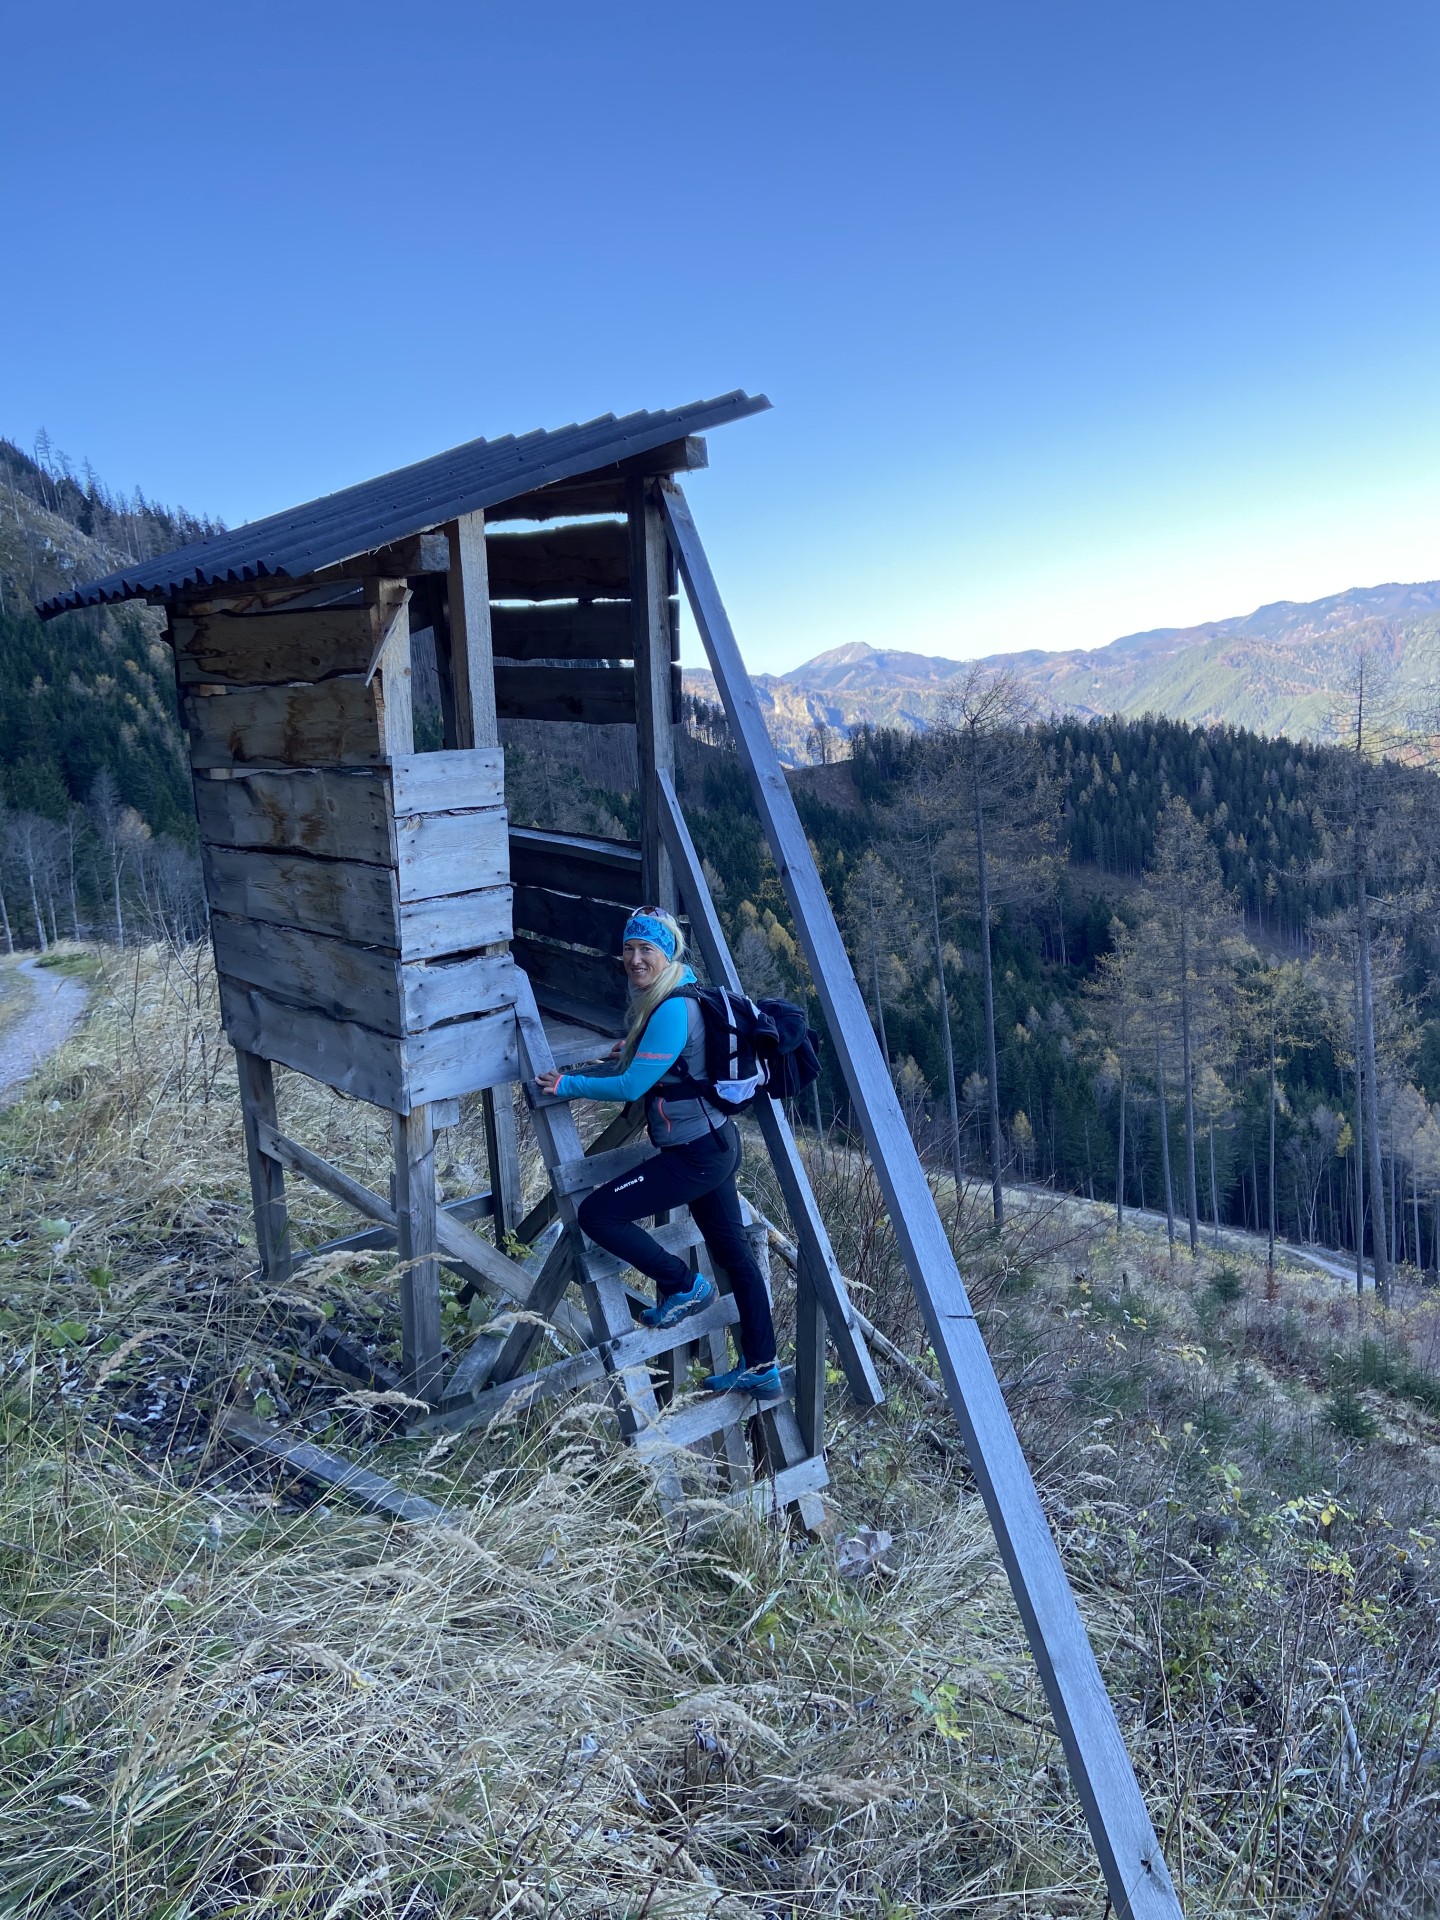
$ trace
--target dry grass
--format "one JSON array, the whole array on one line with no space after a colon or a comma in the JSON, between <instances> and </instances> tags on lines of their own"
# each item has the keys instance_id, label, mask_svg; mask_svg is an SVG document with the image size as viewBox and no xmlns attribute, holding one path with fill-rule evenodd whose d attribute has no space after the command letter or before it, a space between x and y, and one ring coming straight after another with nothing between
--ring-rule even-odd
<instances>
[{"instance_id":1,"label":"dry grass","mask_svg":"<svg viewBox=\"0 0 1440 1920\"><path fill-rule=\"evenodd\" d=\"M892 1574L843 1578L833 1549L700 1504L685 1529L667 1528L602 1406L582 1399L454 1444L379 1443L310 1338L325 1314L383 1357L398 1333L391 1261L304 1269L280 1300L253 1279L236 1095L206 967L194 956L154 953L113 963L93 1019L0 1127L0 1372L5 1449L0 1491L0 1915L95 1920L539 1914L567 1917L1100 1914L1104 1897L992 1544L949 1418L906 1389L870 1416L832 1395L831 1471L840 1532L870 1522L896 1535ZM1171 1269L1150 1249L1113 1250L1091 1214L1037 1202L997 1241L968 1197L943 1196L1108 1678L1192 1914L1423 1913L1434 1864L1436 1612L1420 1516L1435 1487L1414 1433L1354 1444L1325 1426L1326 1348L1348 1332L1256 1289L1218 1303L1207 1266ZM402 1528L320 1504L214 1450L205 1413L216 1398L268 1396L295 1427L334 1436L447 1508L444 1523ZM923 1352L869 1169L837 1144L815 1161L816 1186L869 1313L914 1354ZM285 1076L284 1126L379 1185L387 1140L368 1111ZM300 1232L313 1241L352 1224L320 1196L296 1191ZM451 1186L483 1185L483 1151L466 1125L451 1138ZM1425 1301L1405 1336L1420 1355Z\"/></svg>"}]
</instances>

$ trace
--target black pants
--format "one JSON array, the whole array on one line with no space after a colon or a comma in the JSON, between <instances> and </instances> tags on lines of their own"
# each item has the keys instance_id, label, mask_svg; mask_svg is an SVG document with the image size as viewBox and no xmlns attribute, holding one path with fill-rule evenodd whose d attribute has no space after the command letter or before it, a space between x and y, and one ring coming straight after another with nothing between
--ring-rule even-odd
<instances>
[{"instance_id":1,"label":"black pants","mask_svg":"<svg viewBox=\"0 0 1440 1920\"><path fill-rule=\"evenodd\" d=\"M630 1172L590 1192L577 1210L581 1229L601 1247L656 1282L660 1295L686 1290L693 1278L682 1260L662 1248L635 1221L686 1204L715 1262L728 1276L738 1309L742 1352L747 1366L764 1366L776 1360L776 1344L767 1290L744 1233L735 1178L742 1151L737 1130L732 1123L691 1143L663 1149Z\"/></svg>"}]
</instances>

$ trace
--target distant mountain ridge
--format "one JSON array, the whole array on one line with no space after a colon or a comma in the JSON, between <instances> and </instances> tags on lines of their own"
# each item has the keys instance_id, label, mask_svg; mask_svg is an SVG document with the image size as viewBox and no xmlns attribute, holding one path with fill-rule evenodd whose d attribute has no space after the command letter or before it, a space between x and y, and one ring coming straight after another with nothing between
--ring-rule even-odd
<instances>
[{"instance_id":1,"label":"distant mountain ridge","mask_svg":"<svg viewBox=\"0 0 1440 1920\"><path fill-rule=\"evenodd\" d=\"M1096 650L1026 651L985 657L985 664L1010 669L1045 710L1091 716L1156 712L1197 724L1226 722L1267 734L1322 740L1331 736L1331 716L1350 664L1361 646L1377 649L1394 670L1393 696L1418 725L1440 695L1440 581L1355 588L1310 603L1276 602L1239 616L1185 628L1163 628L1126 635ZM810 759L809 739L818 721L842 733L862 723L922 729L934 723L942 700L967 672L970 663L856 642L829 650L785 674L754 677L781 753L791 760ZM710 700L717 696L709 673L686 672L686 690Z\"/></svg>"}]
</instances>

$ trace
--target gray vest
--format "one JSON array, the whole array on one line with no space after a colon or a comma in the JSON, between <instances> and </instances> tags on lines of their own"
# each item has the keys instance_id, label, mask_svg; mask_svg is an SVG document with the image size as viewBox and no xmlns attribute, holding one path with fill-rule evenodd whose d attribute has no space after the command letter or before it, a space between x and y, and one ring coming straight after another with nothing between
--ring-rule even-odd
<instances>
[{"instance_id":1,"label":"gray vest","mask_svg":"<svg viewBox=\"0 0 1440 1920\"><path fill-rule=\"evenodd\" d=\"M666 1083L691 1078L704 1079L705 1063L703 1016L697 1002L686 999L687 1041L680 1057L645 1097L647 1128L651 1143L661 1148L684 1145L717 1131L731 1116L721 1107L692 1095L668 1097Z\"/></svg>"}]
</instances>

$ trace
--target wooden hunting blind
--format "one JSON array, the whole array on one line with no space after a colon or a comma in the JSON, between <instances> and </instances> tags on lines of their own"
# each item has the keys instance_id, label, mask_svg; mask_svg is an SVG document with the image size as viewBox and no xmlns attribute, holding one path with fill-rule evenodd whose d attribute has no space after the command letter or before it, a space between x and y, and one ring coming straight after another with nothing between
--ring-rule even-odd
<instances>
[{"instance_id":1,"label":"wooden hunting blind","mask_svg":"<svg viewBox=\"0 0 1440 1920\"><path fill-rule=\"evenodd\" d=\"M404 1384L433 1408L425 1426L470 1427L512 1402L606 1382L625 1439L645 1453L668 1504L699 1471L733 1502L816 1517L823 1464L827 1335L853 1398L870 1406L884 1397L782 1109L766 1100L756 1110L798 1248L795 1354L779 1404L685 1392L691 1358L724 1368L735 1305L725 1285L705 1313L667 1332L644 1327L623 1269L579 1232L575 1211L586 1193L646 1154L640 1108L626 1109L585 1150L567 1103L535 1093L536 1073L599 1055L623 1026L623 980L614 962L627 912L646 900L684 913L712 981L739 984L672 782L679 690L677 591L683 581L771 847L1096 1842L1117 1912L1147 1917L1179 1912L1160 1850L957 1270L676 475L706 465L704 431L769 406L739 391L706 403L491 442L483 440L75 589L41 606L42 615L137 596L165 607L191 761L223 1019L236 1056L260 1261L268 1279L283 1280L293 1261L285 1177L300 1174L350 1205L400 1252ZM501 720L632 727L637 757L638 843L509 826ZM276 1062L390 1113L394 1148L393 1193L375 1193L282 1131L273 1072ZM474 1095L484 1112L489 1190L448 1206L436 1202L434 1135ZM447 1371L441 1337L441 1266L516 1319L480 1333ZM523 1214L514 1083L548 1177L548 1192ZM661 1242L708 1270L708 1255L684 1210L656 1227ZM572 1346L568 1358L535 1364L545 1322ZM765 1272L767 1222L749 1213Z\"/></svg>"}]
</instances>

